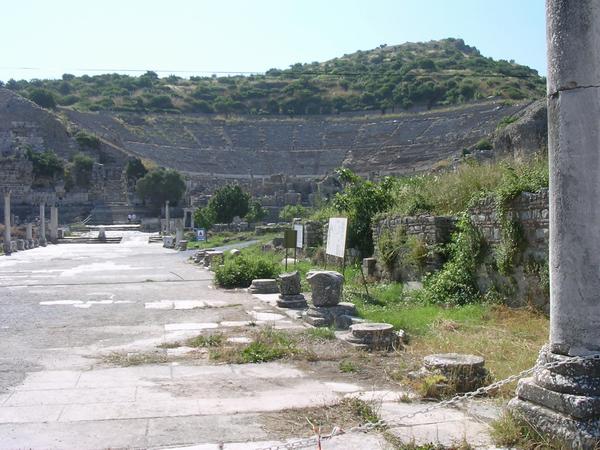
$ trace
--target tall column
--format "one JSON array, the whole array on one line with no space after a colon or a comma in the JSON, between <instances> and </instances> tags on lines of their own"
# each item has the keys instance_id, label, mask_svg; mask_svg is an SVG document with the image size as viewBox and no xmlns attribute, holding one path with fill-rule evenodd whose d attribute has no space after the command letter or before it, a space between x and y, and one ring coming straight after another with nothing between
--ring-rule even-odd
<instances>
[{"instance_id":1,"label":"tall column","mask_svg":"<svg viewBox=\"0 0 600 450\"><path fill-rule=\"evenodd\" d=\"M32 223L27 223L26 226L26 238L29 242L30 241L33 239L33 228Z\"/></svg>"},{"instance_id":2,"label":"tall column","mask_svg":"<svg viewBox=\"0 0 600 450\"><path fill-rule=\"evenodd\" d=\"M166 223L165 230L166 234L170 234L170 216L169 205L169 201L167 200L165 204L165 215Z\"/></svg>"},{"instance_id":3,"label":"tall column","mask_svg":"<svg viewBox=\"0 0 600 450\"><path fill-rule=\"evenodd\" d=\"M41 246L46 246L46 233L45 212L45 203L41 202L43 203L40 203L40 212L39 216L40 220L39 238L39 242Z\"/></svg>"},{"instance_id":4,"label":"tall column","mask_svg":"<svg viewBox=\"0 0 600 450\"><path fill-rule=\"evenodd\" d=\"M572 362L552 369L544 367L545 363L564 360L569 356L587 356L600 353L600 29L600 0L547 0L548 94L550 187L550 345L542 350L533 378L522 380L517 389L518 398L511 401L511 409L524 415L526 420L548 435L564 439L574 448L590 449L600 442L600 360Z\"/></svg>"},{"instance_id":5,"label":"tall column","mask_svg":"<svg viewBox=\"0 0 600 450\"><path fill-rule=\"evenodd\" d=\"M11 211L10 192L4 192L4 237L3 250L6 255L11 255Z\"/></svg>"},{"instance_id":6,"label":"tall column","mask_svg":"<svg viewBox=\"0 0 600 450\"><path fill-rule=\"evenodd\" d=\"M58 208L55 206L51 206L50 213L50 239L53 244L56 244L58 240Z\"/></svg>"}]
</instances>

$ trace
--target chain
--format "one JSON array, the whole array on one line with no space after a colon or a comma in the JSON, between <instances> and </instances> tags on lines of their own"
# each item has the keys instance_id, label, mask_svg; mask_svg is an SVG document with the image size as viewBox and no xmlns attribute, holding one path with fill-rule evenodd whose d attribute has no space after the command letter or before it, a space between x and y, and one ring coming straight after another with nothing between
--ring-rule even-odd
<instances>
[{"instance_id":1,"label":"chain","mask_svg":"<svg viewBox=\"0 0 600 450\"><path fill-rule=\"evenodd\" d=\"M338 427L334 427L331 433L325 435L296 440L286 443L255 449L258 450L278 450L301 449L319 444L321 442L332 438L337 435L356 432L368 432L374 429L392 426L398 426L402 425L400 422L418 415L425 414L437 409L453 405L488 393L496 390L506 385L514 382L533 373L537 368L551 369L572 363L582 363L593 360L600 361L600 354L594 354L596 355L568 357L563 360L547 363L527 369L484 387L479 388L474 391L457 395L451 398L437 403L423 409L400 417L391 422L381 419L375 422L368 422L345 430Z\"/></svg>"}]
</instances>

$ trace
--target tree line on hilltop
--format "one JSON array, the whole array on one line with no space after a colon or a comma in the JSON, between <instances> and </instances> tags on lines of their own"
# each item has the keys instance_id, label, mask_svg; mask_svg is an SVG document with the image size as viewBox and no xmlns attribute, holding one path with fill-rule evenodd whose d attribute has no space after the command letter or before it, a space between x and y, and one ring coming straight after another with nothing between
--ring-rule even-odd
<instances>
[{"instance_id":1,"label":"tree line on hilltop","mask_svg":"<svg viewBox=\"0 0 600 450\"><path fill-rule=\"evenodd\" d=\"M383 45L370 51L360 51L321 63L295 64L284 70L272 69L263 74L249 75L192 77L188 79L173 75L161 78L155 72L149 71L140 76L112 74L74 76L66 73L58 80L10 80L3 86L33 100L44 108L68 107L84 111L109 110L113 111L277 115L301 115L338 113L351 111L374 110L384 112L398 111L416 106L449 106L483 98L498 97L511 101L538 98L544 95L545 81L535 70L512 61L496 60L482 56L476 48L466 45L462 39L449 39L424 43L408 43L396 46Z\"/></svg>"}]
</instances>

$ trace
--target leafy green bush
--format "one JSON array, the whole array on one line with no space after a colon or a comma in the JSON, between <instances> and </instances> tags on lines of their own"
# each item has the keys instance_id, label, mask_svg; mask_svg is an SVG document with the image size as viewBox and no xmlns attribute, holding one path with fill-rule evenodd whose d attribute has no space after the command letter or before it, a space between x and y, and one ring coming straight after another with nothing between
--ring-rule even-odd
<instances>
[{"instance_id":1,"label":"leafy green bush","mask_svg":"<svg viewBox=\"0 0 600 450\"><path fill-rule=\"evenodd\" d=\"M249 201L249 207L248 212L245 216L245 218L249 223L253 223L260 222L267 216L268 212L265 208L262 207L261 203L255 200Z\"/></svg>"},{"instance_id":2,"label":"leafy green bush","mask_svg":"<svg viewBox=\"0 0 600 450\"><path fill-rule=\"evenodd\" d=\"M303 218L308 216L309 212L307 209L300 205L285 205L278 215L283 220L287 222L291 222L295 218Z\"/></svg>"},{"instance_id":3,"label":"leafy green bush","mask_svg":"<svg viewBox=\"0 0 600 450\"><path fill-rule=\"evenodd\" d=\"M29 94L29 98L34 102L40 106L44 108L48 108L52 109L56 107L56 103L54 95L52 92L46 89L35 89Z\"/></svg>"},{"instance_id":4,"label":"leafy green bush","mask_svg":"<svg viewBox=\"0 0 600 450\"><path fill-rule=\"evenodd\" d=\"M280 267L270 258L251 254L242 254L235 257L230 257L226 259L223 265L218 267L215 271L215 282L220 286L226 288L233 288L238 287L245 288L249 287L253 279L266 278L275 278L281 271Z\"/></svg>"},{"instance_id":5,"label":"leafy green bush","mask_svg":"<svg viewBox=\"0 0 600 450\"><path fill-rule=\"evenodd\" d=\"M458 222L456 231L448 248L449 258L440 271L432 274L425 278L423 294L425 300L434 303L461 305L479 302L481 297L476 280L476 272L482 253L482 235L473 227L467 214L464 214Z\"/></svg>"},{"instance_id":6,"label":"leafy green bush","mask_svg":"<svg viewBox=\"0 0 600 450\"><path fill-rule=\"evenodd\" d=\"M90 157L81 153L74 155L70 172L71 175L75 184L80 187L85 188L89 187L91 183L91 177L93 168L94 160Z\"/></svg>"},{"instance_id":7,"label":"leafy green bush","mask_svg":"<svg viewBox=\"0 0 600 450\"><path fill-rule=\"evenodd\" d=\"M31 148L27 148L25 154L27 158L32 162L34 179L38 180L41 178L53 178L57 176L62 176L64 171L64 161L58 157L55 152L51 150L47 150L43 152L34 152Z\"/></svg>"},{"instance_id":8,"label":"leafy green bush","mask_svg":"<svg viewBox=\"0 0 600 450\"><path fill-rule=\"evenodd\" d=\"M93 149L97 150L101 147L101 142L99 138L92 134L82 131L76 132L75 138L81 149Z\"/></svg>"},{"instance_id":9,"label":"leafy green bush","mask_svg":"<svg viewBox=\"0 0 600 450\"><path fill-rule=\"evenodd\" d=\"M485 138L480 140L475 144L474 148L477 150L490 150L494 149L492 143L487 139Z\"/></svg>"}]
</instances>

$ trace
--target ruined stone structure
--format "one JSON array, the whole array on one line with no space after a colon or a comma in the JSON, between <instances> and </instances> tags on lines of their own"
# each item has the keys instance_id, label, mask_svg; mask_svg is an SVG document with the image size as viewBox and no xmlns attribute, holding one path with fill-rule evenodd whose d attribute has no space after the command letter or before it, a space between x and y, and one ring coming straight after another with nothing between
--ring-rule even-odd
<instances>
[{"instance_id":1,"label":"ruined stone structure","mask_svg":"<svg viewBox=\"0 0 600 450\"><path fill-rule=\"evenodd\" d=\"M547 288L539 277L545 277L548 263L549 229L549 217L548 190L542 190L536 193L523 193L511 201L507 208L506 219L517 223L520 231L518 244L520 249L512 274L508 276L501 276L491 263L495 251L503 242L503 227L493 198L484 199L469 210L470 221L480 233L484 241L486 252L478 274L478 283L483 292L493 285L497 287L508 286L511 293L505 293L507 302L513 306L526 305L548 310L549 300ZM440 270L445 258L435 249L449 242L457 220L455 217L421 215L419 216L390 216L373 225L373 233L378 268L373 271L393 280L410 281L419 281L425 273ZM421 266L417 267L407 263L402 253L392 267L387 267L379 250L379 242L385 234L399 233L399 229L407 237L411 237L426 246L427 253Z\"/></svg>"},{"instance_id":2,"label":"ruined stone structure","mask_svg":"<svg viewBox=\"0 0 600 450\"><path fill-rule=\"evenodd\" d=\"M34 196L44 193L48 204L57 204L65 221L92 213L92 223L124 222L136 204L123 170L128 158L135 156L181 171L188 180L188 192L185 206L197 207L205 205L213 192L227 183L238 183L262 203L268 212L267 221L276 221L282 206L298 204L310 205L334 195L341 187L333 172L337 167L347 167L364 176L372 178L390 174L407 174L433 168L442 160L447 165L460 158L463 149L472 147L482 138L491 136L502 118L515 115L528 116L528 104L508 106L495 102L465 105L454 109L391 115L308 116L301 118L244 117L226 118L210 115L110 113L84 113L62 108L59 116L34 104L9 90L0 88L0 153L4 158L0 167L0 184L18 181L13 209L18 217L36 216L30 206L36 204ZM90 188L66 191L62 185L44 189L33 186L30 163L21 156L27 146L35 151L52 150L67 161L77 152L83 152L95 159ZM83 148L73 139L78 130L100 137L100 147L96 149ZM139 218L145 217L145 210L139 208L134 211Z\"/></svg>"}]
</instances>

